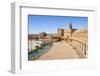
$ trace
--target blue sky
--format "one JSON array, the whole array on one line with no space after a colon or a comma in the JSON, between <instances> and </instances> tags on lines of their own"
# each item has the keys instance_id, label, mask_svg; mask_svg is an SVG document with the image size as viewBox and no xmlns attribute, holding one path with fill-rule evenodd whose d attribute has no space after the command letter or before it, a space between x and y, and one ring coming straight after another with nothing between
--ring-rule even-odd
<instances>
[{"instance_id":1,"label":"blue sky","mask_svg":"<svg viewBox=\"0 0 100 76\"><path fill-rule=\"evenodd\" d=\"M57 29L60 28L64 28L66 30L68 27L69 23L72 23L72 27L75 29L79 29L82 28L87 27L88 23L88 18L86 17L81 17L67 16L53 16L39 15L28 15L28 22L29 30L29 34L38 34L40 32L53 33L57 32Z\"/></svg>"}]
</instances>

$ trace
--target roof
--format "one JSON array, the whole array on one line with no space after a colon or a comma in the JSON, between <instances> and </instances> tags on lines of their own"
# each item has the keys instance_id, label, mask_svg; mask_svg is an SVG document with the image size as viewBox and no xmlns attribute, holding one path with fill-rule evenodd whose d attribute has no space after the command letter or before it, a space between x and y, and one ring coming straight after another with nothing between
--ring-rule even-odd
<instances>
[{"instance_id":1,"label":"roof","mask_svg":"<svg viewBox=\"0 0 100 76\"><path fill-rule=\"evenodd\" d=\"M86 28L82 28L84 29L79 29L73 32L73 34L79 33L88 32L88 29Z\"/></svg>"}]
</instances>

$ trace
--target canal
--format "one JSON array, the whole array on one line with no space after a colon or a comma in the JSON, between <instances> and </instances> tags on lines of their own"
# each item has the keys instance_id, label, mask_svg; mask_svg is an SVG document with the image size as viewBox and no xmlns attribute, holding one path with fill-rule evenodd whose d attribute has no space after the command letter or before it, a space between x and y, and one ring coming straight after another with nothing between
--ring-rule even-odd
<instances>
[{"instance_id":1,"label":"canal","mask_svg":"<svg viewBox=\"0 0 100 76\"><path fill-rule=\"evenodd\" d=\"M38 49L33 51L30 53L28 53L28 60L30 61L38 59L38 58L44 54L52 47L52 43L46 43L42 48L38 48Z\"/></svg>"}]
</instances>

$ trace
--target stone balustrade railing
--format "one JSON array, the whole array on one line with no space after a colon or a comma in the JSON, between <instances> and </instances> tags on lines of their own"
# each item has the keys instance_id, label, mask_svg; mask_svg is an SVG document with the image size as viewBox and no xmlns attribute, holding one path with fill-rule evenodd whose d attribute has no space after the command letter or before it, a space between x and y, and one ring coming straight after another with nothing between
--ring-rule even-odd
<instances>
[{"instance_id":1,"label":"stone balustrade railing","mask_svg":"<svg viewBox=\"0 0 100 76\"><path fill-rule=\"evenodd\" d=\"M84 38L80 37L82 38L78 37L69 37L69 39L67 39L67 42L77 51L84 55L84 57L87 57L88 53L88 50L87 52L88 48L88 43L87 38Z\"/></svg>"}]
</instances>

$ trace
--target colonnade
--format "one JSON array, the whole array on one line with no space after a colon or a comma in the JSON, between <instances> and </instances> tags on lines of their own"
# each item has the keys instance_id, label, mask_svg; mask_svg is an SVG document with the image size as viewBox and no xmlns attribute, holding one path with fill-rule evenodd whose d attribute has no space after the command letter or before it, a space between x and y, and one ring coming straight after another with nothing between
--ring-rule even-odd
<instances>
[{"instance_id":1,"label":"colonnade","mask_svg":"<svg viewBox=\"0 0 100 76\"><path fill-rule=\"evenodd\" d=\"M83 41L81 37L80 39L76 37L77 38L71 37L70 38L66 40L67 39L65 39L67 43L71 45L72 47L73 48L77 51L81 53L86 57L87 57L88 53L88 45L86 40L88 39L83 39Z\"/></svg>"}]
</instances>

